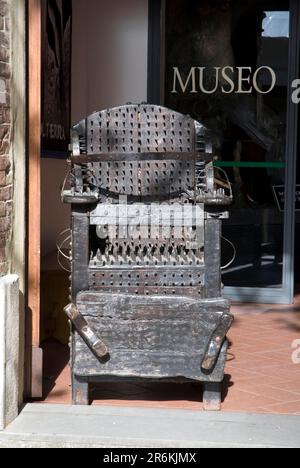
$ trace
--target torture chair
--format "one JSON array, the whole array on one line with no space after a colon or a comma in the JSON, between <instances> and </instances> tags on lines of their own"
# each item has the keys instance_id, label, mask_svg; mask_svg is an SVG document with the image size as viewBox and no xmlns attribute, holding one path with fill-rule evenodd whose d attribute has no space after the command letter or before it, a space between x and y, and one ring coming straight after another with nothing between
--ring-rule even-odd
<instances>
[{"instance_id":1,"label":"torture chair","mask_svg":"<svg viewBox=\"0 0 300 468\"><path fill-rule=\"evenodd\" d=\"M72 128L69 188L63 188L62 199L72 206L71 243L71 285L70 304L64 309L71 323L71 360L73 404L86 405L90 402L89 383L147 380L170 382L203 382L203 406L208 410L220 410L221 391L228 346L226 335L233 321L228 301L222 297L220 255L221 223L232 197L225 183L218 184L214 175L213 158L209 132L199 123L190 118L163 107L145 104L135 105L131 104L94 113Z\"/></svg>"}]
</instances>

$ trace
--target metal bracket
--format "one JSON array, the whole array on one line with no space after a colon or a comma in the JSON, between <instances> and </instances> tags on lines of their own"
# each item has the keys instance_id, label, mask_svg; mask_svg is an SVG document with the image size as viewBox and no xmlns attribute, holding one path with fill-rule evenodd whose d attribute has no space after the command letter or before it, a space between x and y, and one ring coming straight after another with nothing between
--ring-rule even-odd
<instances>
[{"instance_id":1,"label":"metal bracket","mask_svg":"<svg viewBox=\"0 0 300 468\"><path fill-rule=\"evenodd\" d=\"M229 212L227 211L223 212L214 212L216 213L210 212L205 212L205 219L229 219Z\"/></svg>"},{"instance_id":2,"label":"metal bracket","mask_svg":"<svg viewBox=\"0 0 300 468\"><path fill-rule=\"evenodd\" d=\"M201 366L205 371L211 371L215 365L221 349L227 334L234 320L234 316L228 313L223 314L217 327L211 337L203 360Z\"/></svg>"},{"instance_id":3,"label":"metal bracket","mask_svg":"<svg viewBox=\"0 0 300 468\"><path fill-rule=\"evenodd\" d=\"M76 306L72 303L65 307L64 310L69 319L72 323L79 334L85 342L90 349L98 359L102 359L109 354L108 348L102 340L98 338L96 334L88 324L84 317L81 314Z\"/></svg>"},{"instance_id":4,"label":"metal bracket","mask_svg":"<svg viewBox=\"0 0 300 468\"><path fill-rule=\"evenodd\" d=\"M76 204L82 205L91 204L97 203L99 201L99 197L97 193L91 193L87 194L83 193L82 194L78 194L71 190L66 190L62 192L62 201L63 203Z\"/></svg>"},{"instance_id":5,"label":"metal bracket","mask_svg":"<svg viewBox=\"0 0 300 468\"><path fill-rule=\"evenodd\" d=\"M80 154L80 145L79 134L76 132L78 131L73 130L71 134L71 147L72 155L75 156L79 156Z\"/></svg>"}]
</instances>

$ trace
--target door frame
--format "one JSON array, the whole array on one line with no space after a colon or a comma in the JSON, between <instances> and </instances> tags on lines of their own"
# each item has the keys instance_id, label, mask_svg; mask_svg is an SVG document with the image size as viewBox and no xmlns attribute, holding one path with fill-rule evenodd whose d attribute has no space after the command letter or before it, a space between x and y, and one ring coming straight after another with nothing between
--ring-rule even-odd
<instances>
[{"instance_id":1,"label":"door frame","mask_svg":"<svg viewBox=\"0 0 300 468\"><path fill-rule=\"evenodd\" d=\"M292 304L294 300L295 279L294 274L295 236L295 223L296 219L295 210L296 175L298 140L298 105L293 103L291 99L292 90L290 86L287 99L287 145L286 149L285 200L284 227L283 264L283 281L282 288L225 287L224 296L236 301L244 302L278 304ZM148 64L148 102L156 104L163 103L164 99L164 33L166 0L149 0L149 31ZM290 0L290 37L288 82L291 86L292 80L299 78L300 38L300 6L298 0ZM157 55L157 50L162 51Z\"/></svg>"},{"instance_id":2,"label":"door frame","mask_svg":"<svg viewBox=\"0 0 300 468\"><path fill-rule=\"evenodd\" d=\"M40 346L40 282L41 228L41 39L41 0L27 0L27 7L27 133L27 274L26 329L26 368L25 391L27 397L36 398L42 398L43 356Z\"/></svg>"}]
</instances>

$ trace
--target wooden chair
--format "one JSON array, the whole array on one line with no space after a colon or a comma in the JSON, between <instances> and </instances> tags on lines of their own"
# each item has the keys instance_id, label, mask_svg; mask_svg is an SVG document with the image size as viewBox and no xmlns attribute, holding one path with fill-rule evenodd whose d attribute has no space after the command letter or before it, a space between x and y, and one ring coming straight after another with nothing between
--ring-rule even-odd
<instances>
[{"instance_id":1,"label":"wooden chair","mask_svg":"<svg viewBox=\"0 0 300 468\"><path fill-rule=\"evenodd\" d=\"M142 105L128 105L95 113L72 128L72 146L70 188L63 190L63 201L72 204L72 246L71 303L65 310L72 324L71 362L73 395L73 404L89 404L89 382L144 379L185 382L190 381L204 382L204 409L220 409L221 389L228 346L226 336L233 319L228 301L222 298L220 256L221 220L226 214L226 207L231 201L231 193L215 182L209 133L201 124L188 117L159 106Z\"/></svg>"}]
</instances>

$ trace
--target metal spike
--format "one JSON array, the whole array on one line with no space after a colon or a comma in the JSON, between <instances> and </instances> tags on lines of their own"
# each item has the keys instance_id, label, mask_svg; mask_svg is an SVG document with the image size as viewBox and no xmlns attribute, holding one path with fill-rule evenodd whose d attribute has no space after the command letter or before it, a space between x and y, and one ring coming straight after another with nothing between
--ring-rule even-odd
<instances>
[{"instance_id":1,"label":"metal spike","mask_svg":"<svg viewBox=\"0 0 300 468\"><path fill-rule=\"evenodd\" d=\"M192 250L190 250L188 256L189 262L191 266L194 262L194 259Z\"/></svg>"},{"instance_id":2,"label":"metal spike","mask_svg":"<svg viewBox=\"0 0 300 468\"><path fill-rule=\"evenodd\" d=\"M102 254L100 258L99 259L100 262L104 264L105 262L106 264L106 257Z\"/></svg>"}]
</instances>

